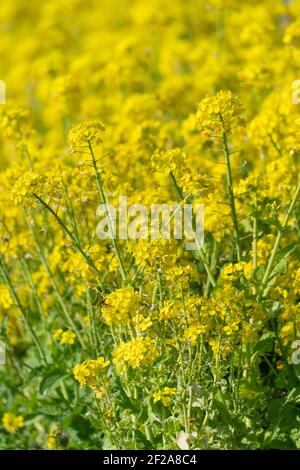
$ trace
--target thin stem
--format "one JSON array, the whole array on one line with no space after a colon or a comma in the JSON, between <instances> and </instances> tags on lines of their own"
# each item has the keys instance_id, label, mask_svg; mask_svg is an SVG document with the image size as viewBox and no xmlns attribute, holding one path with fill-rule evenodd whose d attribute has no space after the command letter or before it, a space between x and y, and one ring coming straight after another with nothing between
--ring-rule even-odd
<instances>
[{"instance_id":1,"label":"thin stem","mask_svg":"<svg viewBox=\"0 0 300 470\"><path fill-rule=\"evenodd\" d=\"M206 259L205 254L203 248L199 247L199 255L204 265L204 267L211 283L214 288L216 286L216 282L213 275L209 265ZM180 187L178 185L175 177L173 173L171 171L170 173L170 177L173 184L180 199L184 201L184 196L182 191Z\"/></svg>"},{"instance_id":2,"label":"thin stem","mask_svg":"<svg viewBox=\"0 0 300 470\"><path fill-rule=\"evenodd\" d=\"M44 253L37 236L33 227L29 224L30 229L40 254L41 260L50 280L53 290L58 302L60 305L65 317L67 322L76 334L81 345L84 346L84 341L71 316L68 311L68 310L60 293L57 286L53 275L51 271L47 260Z\"/></svg>"},{"instance_id":3,"label":"thin stem","mask_svg":"<svg viewBox=\"0 0 300 470\"><path fill-rule=\"evenodd\" d=\"M213 242L213 249L211 257L210 266L211 273L212 272L214 272L216 267L218 251L218 242L217 242L214 237ZM211 284L210 279L208 276L206 284L204 288L204 297L207 297L209 293L210 286Z\"/></svg>"},{"instance_id":4,"label":"thin stem","mask_svg":"<svg viewBox=\"0 0 300 470\"><path fill-rule=\"evenodd\" d=\"M31 272L29 268L25 259L21 259L21 265L24 272L25 278L29 285L32 291L34 302L36 306L42 321L48 339L50 339L50 335L45 318L45 316L43 312L43 308L40 300L38 292L32 278Z\"/></svg>"},{"instance_id":5,"label":"thin stem","mask_svg":"<svg viewBox=\"0 0 300 470\"><path fill-rule=\"evenodd\" d=\"M97 356L98 356L98 344L95 326L95 321L93 308L90 295L89 288L87 291L87 308L91 330L91 339L92 345L95 351Z\"/></svg>"},{"instance_id":6,"label":"thin stem","mask_svg":"<svg viewBox=\"0 0 300 470\"><path fill-rule=\"evenodd\" d=\"M233 190L233 183L231 167L230 160L230 153L228 147L227 137L226 132L223 132L222 138L223 144L223 151L225 159L226 165L227 184L228 194L231 211L231 216L232 218L234 235L236 248L238 262L240 262L242 258L241 248L240 241L238 225L236 210L234 193Z\"/></svg>"},{"instance_id":7,"label":"thin stem","mask_svg":"<svg viewBox=\"0 0 300 470\"><path fill-rule=\"evenodd\" d=\"M163 290L162 281L162 276L160 268L157 272L157 281L159 289L160 307L163 308L164 302Z\"/></svg>"},{"instance_id":8,"label":"thin stem","mask_svg":"<svg viewBox=\"0 0 300 470\"><path fill-rule=\"evenodd\" d=\"M36 334L35 333L27 318L26 312L23 306L20 301L16 291L6 270L1 256L0 261L0 270L8 288L13 299L16 305L21 313L23 321L29 332L38 351L40 357L43 362L47 365L47 361L45 353Z\"/></svg>"},{"instance_id":9,"label":"thin stem","mask_svg":"<svg viewBox=\"0 0 300 470\"><path fill-rule=\"evenodd\" d=\"M97 186L100 196L105 205L108 206L108 198L104 189L102 181L100 174L98 170L97 164L93 150L92 146L89 142L89 148L92 158L92 162L94 170ZM124 268L123 262L119 248L114 232L111 218L109 209L108 211L108 220L110 232L112 236L112 241L113 245L118 261L123 281L127 280Z\"/></svg>"},{"instance_id":10,"label":"thin stem","mask_svg":"<svg viewBox=\"0 0 300 470\"><path fill-rule=\"evenodd\" d=\"M269 259L267 267L262 281L260 294L262 296L267 285L271 274L275 258L278 250L282 235L287 226L297 200L300 193L300 182L299 182L292 200L282 226L278 231L277 235L271 255Z\"/></svg>"},{"instance_id":11,"label":"thin stem","mask_svg":"<svg viewBox=\"0 0 300 470\"><path fill-rule=\"evenodd\" d=\"M52 209L50 205L45 202L41 197L34 193L33 196L52 214L55 218L59 224L69 237L74 244L75 248L80 252L86 261L92 268L97 274L100 280L100 285L102 289L102 282L101 284L102 275L101 273L95 265L93 261L89 255L83 250L80 244L77 240L76 238L63 221L57 213Z\"/></svg>"},{"instance_id":12,"label":"thin stem","mask_svg":"<svg viewBox=\"0 0 300 470\"><path fill-rule=\"evenodd\" d=\"M253 270L255 270L257 266L257 218L256 213L253 217L253 240L252 244L253 248Z\"/></svg>"}]
</instances>

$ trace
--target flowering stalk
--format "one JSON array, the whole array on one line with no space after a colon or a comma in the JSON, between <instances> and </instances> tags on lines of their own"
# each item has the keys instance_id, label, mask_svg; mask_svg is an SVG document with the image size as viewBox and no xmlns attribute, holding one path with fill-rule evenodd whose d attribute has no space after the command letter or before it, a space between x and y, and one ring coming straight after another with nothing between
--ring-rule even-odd
<instances>
[{"instance_id":1,"label":"flowering stalk","mask_svg":"<svg viewBox=\"0 0 300 470\"><path fill-rule=\"evenodd\" d=\"M253 253L253 270L255 270L257 266L257 237L258 233L257 220L257 216L256 211L253 217L253 237L252 241Z\"/></svg>"},{"instance_id":2,"label":"flowering stalk","mask_svg":"<svg viewBox=\"0 0 300 470\"><path fill-rule=\"evenodd\" d=\"M253 255L252 257L253 273L257 267L257 245L258 233L257 220L257 216L256 211L253 217L252 242L252 247ZM255 285L253 285L253 295L256 295L257 290Z\"/></svg>"},{"instance_id":3,"label":"flowering stalk","mask_svg":"<svg viewBox=\"0 0 300 470\"><path fill-rule=\"evenodd\" d=\"M108 206L108 199L105 191L103 187L102 179L98 170L97 164L91 143L88 143L89 148L92 158L92 162L94 170L97 186L100 196L105 205ZM112 241L113 245L118 261L123 281L126 281L126 276L121 255L118 244L114 236L112 236ZM109 228L112 235L113 235L113 225L111 220L110 211L108 211L108 216Z\"/></svg>"},{"instance_id":4,"label":"flowering stalk","mask_svg":"<svg viewBox=\"0 0 300 470\"><path fill-rule=\"evenodd\" d=\"M217 286L216 285L216 282L212 273L209 265L207 262L203 248L199 247L199 253L201 260L203 263L209 279L213 287ZM170 172L170 177L178 195L181 200L184 200L184 196L182 191L180 187L178 185L175 177L173 173L174 172ZM197 241L198 243L198 238Z\"/></svg>"},{"instance_id":5,"label":"flowering stalk","mask_svg":"<svg viewBox=\"0 0 300 470\"><path fill-rule=\"evenodd\" d=\"M197 126L203 136L213 139L217 138L221 140L223 144L223 151L226 165L227 187L232 220L237 257L238 262L242 260L242 255L240 241L238 224L236 211L230 160L230 152L228 147L227 134L237 127L244 126L244 119L242 118L243 108L239 98L230 91L221 91L214 96L205 98L198 104L197 119Z\"/></svg>"},{"instance_id":6,"label":"flowering stalk","mask_svg":"<svg viewBox=\"0 0 300 470\"><path fill-rule=\"evenodd\" d=\"M69 237L73 243L75 247L81 254L88 264L96 273L98 275L101 288L103 289L102 282L101 283L102 278L102 274L101 273L96 266L91 258L82 248L76 237L73 234L68 228L58 214L52 209L50 205L45 202L41 197L34 193L33 196L52 214L55 218L59 224Z\"/></svg>"},{"instance_id":7,"label":"flowering stalk","mask_svg":"<svg viewBox=\"0 0 300 470\"><path fill-rule=\"evenodd\" d=\"M98 357L98 344L95 326L95 321L93 308L89 289L87 291L87 308L91 330L91 342L94 349Z\"/></svg>"},{"instance_id":8,"label":"flowering stalk","mask_svg":"<svg viewBox=\"0 0 300 470\"><path fill-rule=\"evenodd\" d=\"M218 255L218 242L217 242L214 237L213 241L213 245L211 258L210 265L210 271L213 272L214 272L216 267ZM207 297L209 292L210 286L210 279L208 276L207 281L204 290L204 296Z\"/></svg>"},{"instance_id":9,"label":"flowering stalk","mask_svg":"<svg viewBox=\"0 0 300 470\"><path fill-rule=\"evenodd\" d=\"M233 224L233 228L235 241L237 257L238 262L240 262L242 258L241 248L240 241L239 233L237 216L236 212L235 199L233 189L233 182L231 168L229 147L228 149L227 135L224 131L222 135L223 149L226 165L227 185L229 201L231 210L231 215ZM223 116L220 116L221 121Z\"/></svg>"}]
</instances>

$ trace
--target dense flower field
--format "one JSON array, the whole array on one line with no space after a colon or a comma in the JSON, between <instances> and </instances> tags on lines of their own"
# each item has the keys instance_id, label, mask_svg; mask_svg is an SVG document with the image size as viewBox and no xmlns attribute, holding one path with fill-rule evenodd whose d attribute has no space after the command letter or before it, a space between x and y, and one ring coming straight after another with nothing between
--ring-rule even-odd
<instances>
[{"instance_id":1,"label":"dense flower field","mask_svg":"<svg viewBox=\"0 0 300 470\"><path fill-rule=\"evenodd\" d=\"M7 99L0 109L0 338L6 351L6 363L0 366L0 449L300 449L300 291L299 244L300 222L299 199L300 109L300 0L247 0L49 0L2 0L0 12L0 79L6 83ZM127 196L129 204L192 204L205 204L205 244L192 251L186 250L182 239L99 239L96 233L99 203L117 204L119 196Z\"/></svg>"}]
</instances>

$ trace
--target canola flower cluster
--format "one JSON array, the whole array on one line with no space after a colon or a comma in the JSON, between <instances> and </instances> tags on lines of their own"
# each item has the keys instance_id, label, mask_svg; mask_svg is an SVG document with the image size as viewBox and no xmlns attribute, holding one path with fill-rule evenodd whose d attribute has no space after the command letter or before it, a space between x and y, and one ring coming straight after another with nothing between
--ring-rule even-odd
<instances>
[{"instance_id":1,"label":"canola flower cluster","mask_svg":"<svg viewBox=\"0 0 300 470\"><path fill-rule=\"evenodd\" d=\"M171 405L173 396L176 394L176 388L164 387L163 389L157 392L154 392L153 397L154 403L161 401L164 406L167 407Z\"/></svg>"},{"instance_id":2,"label":"canola flower cluster","mask_svg":"<svg viewBox=\"0 0 300 470\"><path fill-rule=\"evenodd\" d=\"M70 345L74 344L76 336L76 334L70 329L69 329L65 331L62 329L60 328L56 330L53 335L53 339L58 340L62 345L65 344L70 344Z\"/></svg>"},{"instance_id":3,"label":"canola flower cluster","mask_svg":"<svg viewBox=\"0 0 300 470\"><path fill-rule=\"evenodd\" d=\"M2 0L0 15L1 78L7 85L7 103L0 107L0 339L5 346L6 365L1 365L0 449L179 449L187 446L191 449L300 449L299 370L300 313L299 220L300 100L300 1L174 0L141 0L57 0L41 1ZM126 196L129 204L192 205L194 219L197 204L205 204L204 245L187 252L182 239L98 239L96 230L99 204L117 205L120 196Z\"/></svg>"},{"instance_id":4,"label":"canola flower cluster","mask_svg":"<svg viewBox=\"0 0 300 470\"><path fill-rule=\"evenodd\" d=\"M140 366L151 365L157 356L157 352L155 346L154 340L149 338L140 336L133 339L127 342L122 342L113 353L114 358L113 361L116 365L120 371L124 372L127 366L131 366L134 369L140 367Z\"/></svg>"},{"instance_id":5,"label":"canola flower cluster","mask_svg":"<svg viewBox=\"0 0 300 470\"><path fill-rule=\"evenodd\" d=\"M8 412L5 412L2 418L2 423L4 428L10 433L12 433L16 431L24 426L24 418L21 416L17 416L12 413Z\"/></svg>"},{"instance_id":6,"label":"canola flower cluster","mask_svg":"<svg viewBox=\"0 0 300 470\"><path fill-rule=\"evenodd\" d=\"M86 386L95 392L97 397L101 397L104 389L102 383L98 385L98 382L100 378L100 374L102 370L107 368L110 362L105 360L102 356L94 360L89 359L85 361L81 364L77 364L74 368L73 371L75 379L79 382L81 387Z\"/></svg>"},{"instance_id":7,"label":"canola flower cluster","mask_svg":"<svg viewBox=\"0 0 300 470\"><path fill-rule=\"evenodd\" d=\"M230 91L224 91L222 90L212 97L204 98L199 104L196 117L199 131L203 134L209 136L221 136L225 133L230 131L233 127L234 128L245 124L242 117L243 111L242 105L240 99Z\"/></svg>"},{"instance_id":8,"label":"canola flower cluster","mask_svg":"<svg viewBox=\"0 0 300 470\"><path fill-rule=\"evenodd\" d=\"M105 129L104 124L96 120L88 122L84 124L79 124L70 130L68 137L68 144L71 151L76 151L76 149L90 145L96 145L102 143L102 133Z\"/></svg>"},{"instance_id":9,"label":"canola flower cluster","mask_svg":"<svg viewBox=\"0 0 300 470\"><path fill-rule=\"evenodd\" d=\"M108 325L115 324L127 324L139 309L140 299L140 295L134 291L133 287L126 287L114 291L107 296L105 300L105 304L103 308L102 313L104 320Z\"/></svg>"}]
</instances>

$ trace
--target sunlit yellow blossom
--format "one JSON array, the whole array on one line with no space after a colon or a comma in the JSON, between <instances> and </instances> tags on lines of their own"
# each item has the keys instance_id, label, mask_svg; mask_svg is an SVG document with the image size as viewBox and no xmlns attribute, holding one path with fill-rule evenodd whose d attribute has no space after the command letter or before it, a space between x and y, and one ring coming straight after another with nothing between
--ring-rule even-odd
<instances>
[{"instance_id":1,"label":"sunlit yellow blossom","mask_svg":"<svg viewBox=\"0 0 300 470\"><path fill-rule=\"evenodd\" d=\"M0 288L0 307L6 310L10 308L14 303L8 288L6 285L2 285L1 283Z\"/></svg>"},{"instance_id":2,"label":"sunlit yellow blossom","mask_svg":"<svg viewBox=\"0 0 300 470\"><path fill-rule=\"evenodd\" d=\"M168 267L173 265L176 259L177 248L177 244L174 240L162 239L156 239L146 240L140 239L136 241L130 241L129 245L129 249L133 254L138 265L140 265L148 269L164 269Z\"/></svg>"},{"instance_id":3,"label":"sunlit yellow blossom","mask_svg":"<svg viewBox=\"0 0 300 470\"><path fill-rule=\"evenodd\" d=\"M67 344L71 345L75 343L76 334L70 329L65 331L61 329L57 329L54 333L53 335L53 339L58 340L62 345Z\"/></svg>"},{"instance_id":4,"label":"sunlit yellow blossom","mask_svg":"<svg viewBox=\"0 0 300 470\"><path fill-rule=\"evenodd\" d=\"M173 398L176 393L176 388L164 387L162 390L155 392L154 391L153 398L154 403L161 401L164 406L168 407L172 404Z\"/></svg>"},{"instance_id":5,"label":"sunlit yellow blossom","mask_svg":"<svg viewBox=\"0 0 300 470\"><path fill-rule=\"evenodd\" d=\"M134 369L143 366L150 365L155 359L158 355L158 352L155 346L155 341L149 338L145 337L138 337L126 342L122 342L113 352L114 357L113 361L120 371L124 372L129 365Z\"/></svg>"},{"instance_id":6,"label":"sunlit yellow blossom","mask_svg":"<svg viewBox=\"0 0 300 470\"><path fill-rule=\"evenodd\" d=\"M79 148L85 146L94 144L98 144L102 142L102 137L105 127L103 123L99 121L94 120L79 124L70 130L68 137L68 143L70 150L75 151Z\"/></svg>"},{"instance_id":7,"label":"sunlit yellow blossom","mask_svg":"<svg viewBox=\"0 0 300 470\"><path fill-rule=\"evenodd\" d=\"M16 204L21 204L25 206L30 208L36 206L38 202L36 197L46 197L47 200L52 197L56 199L61 197L61 182L59 177L48 177L44 175L37 174L30 171L23 176L19 178L12 190L12 198Z\"/></svg>"},{"instance_id":8,"label":"sunlit yellow blossom","mask_svg":"<svg viewBox=\"0 0 300 470\"><path fill-rule=\"evenodd\" d=\"M15 107L4 109L4 112L0 118L0 133L2 133L4 137L11 138L16 140L20 140L28 138L33 131L33 129L29 119L29 113L27 110Z\"/></svg>"},{"instance_id":9,"label":"sunlit yellow blossom","mask_svg":"<svg viewBox=\"0 0 300 470\"><path fill-rule=\"evenodd\" d=\"M23 416L17 416L10 412L5 412L2 418L2 423L6 431L7 431L11 433L16 431L20 428L24 426L24 420Z\"/></svg>"},{"instance_id":10,"label":"sunlit yellow blossom","mask_svg":"<svg viewBox=\"0 0 300 470\"><path fill-rule=\"evenodd\" d=\"M120 324L129 322L137 313L140 307L140 295L131 288L123 288L115 291L110 294L106 297L102 312L103 317L106 323L110 325L115 323Z\"/></svg>"},{"instance_id":11,"label":"sunlit yellow blossom","mask_svg":"<svg viewBox=\"0 0 300 470\"><path fill-rule=\"evenodd\" d=\"M109 365L109 361L105 361L104 357L102 356L95 360L89 359L80 364L74 365L73 372L75 379L79 382L81 387L86 386L88 387L96 393L96 395L100 397L104 391L104 387L105 383L104 379L101 375Z\"/></svg>"},{"instance_id":12,"label":"sunlit yellow blossom","mask_svg":"<svg viewBox=\"0 0 300 470\"><path fill-rule=\"evenodd\" d=\"M198 105L197 118L197 122L198 128L203 134L208 136L215 135L219 136L237 126L241 126L245 123L242 117L243 109L240 99L230 91L221 91L214 96L203 99Z\"/></svg>"}]
</instances>

